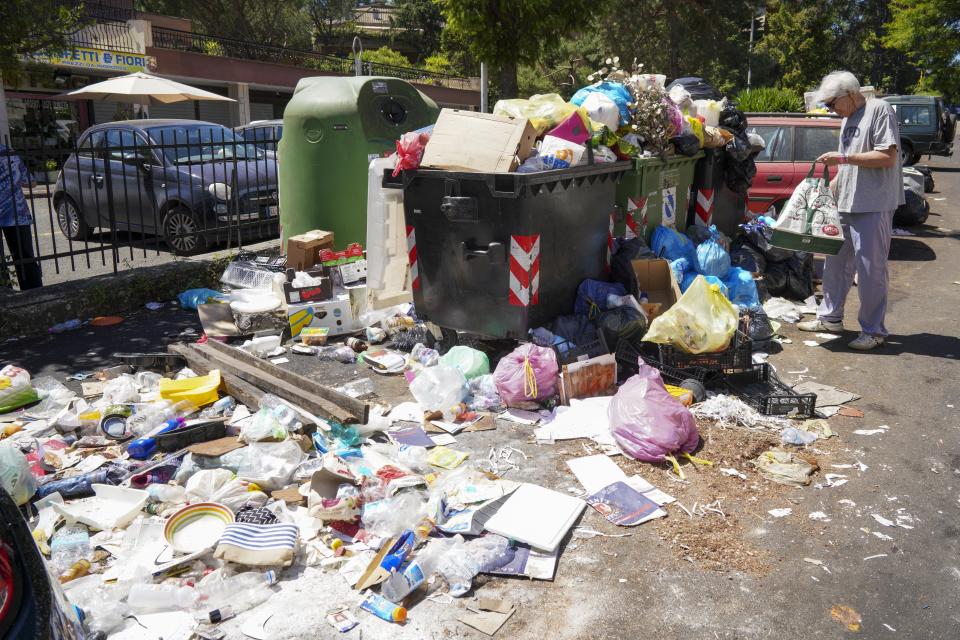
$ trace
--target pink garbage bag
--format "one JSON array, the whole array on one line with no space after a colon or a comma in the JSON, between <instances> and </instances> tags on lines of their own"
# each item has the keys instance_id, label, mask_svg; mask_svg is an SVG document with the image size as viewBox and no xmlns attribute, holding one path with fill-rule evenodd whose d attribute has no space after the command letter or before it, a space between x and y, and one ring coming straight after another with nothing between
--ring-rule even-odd
<instances>
[{"instance_id":1,"label":"pink garbage bag","mask_svg":"<svg viewBox=\"0 0 960 640\"><path fill-rule=\"evenodd\" d=\"M532 343L525 343L499 361L494 373L494 379L497 390L505 404L510 406L526 402L536 402L549 397L555 393L559 370L555 353L552 349L538 346Z\"/></svg>"},{"instance_id":2,"label":"pink garbage bag","mask_svg":"<svg viewBox=\"0 0 960 640\"><path fill-rule=\"evenodd\" d=\"M666 390L658 370L640 361L640 372L629 379L623 384L609 404L608 417L612 435L623 451L632 457L646 462L660 462L667 455L680 451L690 453L698 446L699 436L695 419L691 412Z\"/></svg>"}]
</instances>

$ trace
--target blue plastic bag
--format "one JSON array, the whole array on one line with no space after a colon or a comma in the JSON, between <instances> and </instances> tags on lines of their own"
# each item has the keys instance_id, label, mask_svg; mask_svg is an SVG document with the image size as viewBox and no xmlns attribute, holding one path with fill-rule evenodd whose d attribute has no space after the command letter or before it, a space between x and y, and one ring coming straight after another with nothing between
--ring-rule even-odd
<instances>
[{"instance_id":1,"label":"blue plastic bag","mask_svg":"<svg viewBox=\"0 0 960 640\"><path fill-rule=\"evenodd\" d=\"M715 276L721 279L725 277L730 269L731 261L730 255L719 242L719 232L715 226L710 226L710 238L701 243L696 249L697 263L698 269L701 274L707 276Z\"/></svg>"},{"instance_id":2,"label":"blue plastic bag","mask_svg":"<svg viewBox=\"0 0 960 640\"><path fill-rule=\"evenodd\" d=\"M680 258L670 262L670 267L673 274L674 278L678 285L684 281L686 274L692 273L696 274L689 261L685 258Z\"/></svg>"},{"instance_id":3,"label":"blue plastic bag","mask_svg":"<svg viewBox=\"0 0 960 640\"><path fill-rule=\"evenodd\" d=\"M696 267L696 249L691 240L686 236L669 227L657 226L654 230L651 237L651 248L657 256L672 261L682 258L686 258L691 266Z\"/></svg>"},{"instance_id":4,"label":"blue plastic bag","mask_svg":"<svg viewBox=\"0 0 960 640\"><path fill-rule=\"evenodd\" d=\"M703 276L709 284L713 284L718 285L722 294L729 299L729 288L723 281L715 276L706 275L708 276ZM694 271L690 271L685 274L683 281L680 284L681 292L685 293L687 289L691 286L695 279L700 275Z\"/></svg>"},{"instance_id":5,"label":"blue plastic bag","mask_svg":"<svg viewBox=\"0 0 960 640\"><path fill-rule=\"evenodd\" d=\"M739 267L731 267L724 281L729 291L727 295L728 299L738 307L751 308L759 305L759 293L755 282L750 272Z\"/></svg>"},{"instance_id":6,"label":"blue plastic bag","mask_svg":"<svg viewBox=\"0 0 960 640\"><path fill-rule=\"evenodd\" d=\"M586 279L579 285L573 313L594 318L607 309L607 298L611 293L621 297L628 294L622 284Z\"/></svg>"},{"instance_id":7,"label":"blue plastic bag","mask_svg":"<svg viewBox=\"0 0 960 640\"><path fill-rule=\"evenodd\" d=\"M630 110L628 105L632 100L631 96L623 84L613 82L606 81L580 88L569 101L576 106L580 106L592 92L599 92L609 98L616 104L620 114L620 126L628 124L631 118Z\"/></svg>"},{"instance_id":8,"label":"blue plastic bag","mask_svg":"<svg viewBox=\"0 0 960 640\"><path fill-rule=\"evenodd\" d=\"M198 288L186 290L178 295L178 299L182 308L187 309L197 309L199 304L204 304L212 300L219 300L225 298L223 293L207 288Z\"/></svg>"}]
</instances>

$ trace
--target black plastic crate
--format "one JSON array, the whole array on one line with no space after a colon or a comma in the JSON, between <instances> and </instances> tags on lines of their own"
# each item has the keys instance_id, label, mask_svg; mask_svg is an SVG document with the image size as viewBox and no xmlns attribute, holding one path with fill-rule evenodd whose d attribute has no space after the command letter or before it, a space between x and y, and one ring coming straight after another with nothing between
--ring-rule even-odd
<instances>
[{"instance_id":1,"label":"black plastic crate","mask_svg":"<svg viewBox=\"0 0 960 640\"><path fill-rule=\"evenodd\" d=\"M725 375L723 385L729 393L737 396L746 403L764 415L790 415L794 417L807 418L815 416L816 394L798 394L779 380L769 364L762 363L747 371Z\"/></svg>"},{"instance_id":2,"label":"black plastic crate","mask_svg":"<svg viewBox=\"0 0 960 640\"><path fill-rule=\"evenodd\" d=\"M659 361L665 365L678 369L685 369L693 367L701 368L709 371L727 374L748 371L753 368L752 355L752 343L747 332L747 321L742 321L727 349L722 351L697 354L689 354L672 345L658 344Z\"/></svg>"},{"instance_id":3,"label":"black plastic crate","mask_svg":"<svg viewBox=\"0 0 960 640\"><path fill-rule=\"evenodd\" d=\"M611 353L601 331L598 330L596 339L588 342L578 344L566 339L559 343L552 345L557 357L558 364L561 366L576 362L582 358L591 358Z\"/></svg>"},{"instance_id":4,"label":"black plastic crate","mask_svg":"<svg viewBox=\"0 0 960 640\"><path fill-rule=\"evenodd\" d=\"M618 382L623 382L630 377L637 374L639 370L638 360L642 358L647 364L659 370L665 383L677 385L686 379L693 379L703 384L710 376L710 372L703 368L695 367L680 369L669 366L646 354L637 349L631 342L621 340L615 354L618 370Z\"/></svg>"}]
</instances>

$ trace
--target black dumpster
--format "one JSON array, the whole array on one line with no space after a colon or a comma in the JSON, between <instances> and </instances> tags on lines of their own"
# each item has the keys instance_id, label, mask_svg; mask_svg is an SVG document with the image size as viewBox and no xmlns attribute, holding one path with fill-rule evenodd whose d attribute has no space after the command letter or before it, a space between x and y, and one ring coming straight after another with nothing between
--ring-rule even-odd
<instances>
[{"instance_id":1,"label":"black dumpster","mask_svg":"<svg viewBox=\"0 0 960 640\"><path fill-rule=\"evenodd\" d=\"M510 173L493 174L428 170L405 171L396 180L385 174L384 187L404 188L404 204L416 314L443 327L490 337L524 338L530 329L547 323L557 316L571 313L578 285L586 278L607 279L608 247L618 179L631 167L627 161L526 174Z\"/></svg>"},{"instance_id":2,"label":"black dumpster","mask_svg":"<svg viewBox=\"0 0 960 640\"><path fill-rule=\"evenodd\" d=\"M726 152L722 149L704 149L704 157L698 160L694 170L694 174L689 205L687 227L698 225L708 227L713 224L731 239L737 235L739 225L745 222L746 208L746 195L734 192L726 184L725 164L727 160Z\"/></svg>"}]
</instances>

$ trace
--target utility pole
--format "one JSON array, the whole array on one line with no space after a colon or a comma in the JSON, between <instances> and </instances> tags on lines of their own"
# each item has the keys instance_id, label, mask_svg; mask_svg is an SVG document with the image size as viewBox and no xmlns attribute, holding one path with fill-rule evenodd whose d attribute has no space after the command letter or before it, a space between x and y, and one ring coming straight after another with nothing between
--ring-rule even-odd
<instances>
[{"instance_id":1,"label":"utility pole","mask_svg":"<svg viewBox=\"0 0 960 640\"><path fill-rule=\"evenodd\" d=\"M480 100L481 98L480 110L483 114L488 112L488 67L485 62L481 62L480 67Z\"/></svg>"},{"instance_id":2,"label":"utility pole","mask_svg":"<svg viewBox=\"0 0 960 640\"><path fill-rule=\"evenodd\" d=\"M752 59L752 51L754 39L754 34L755 12L752 6L751 8L751 20L749 41L748 54L748 68L746 85L749 90L751 87Z\"/></svg>"}]
</instances>

